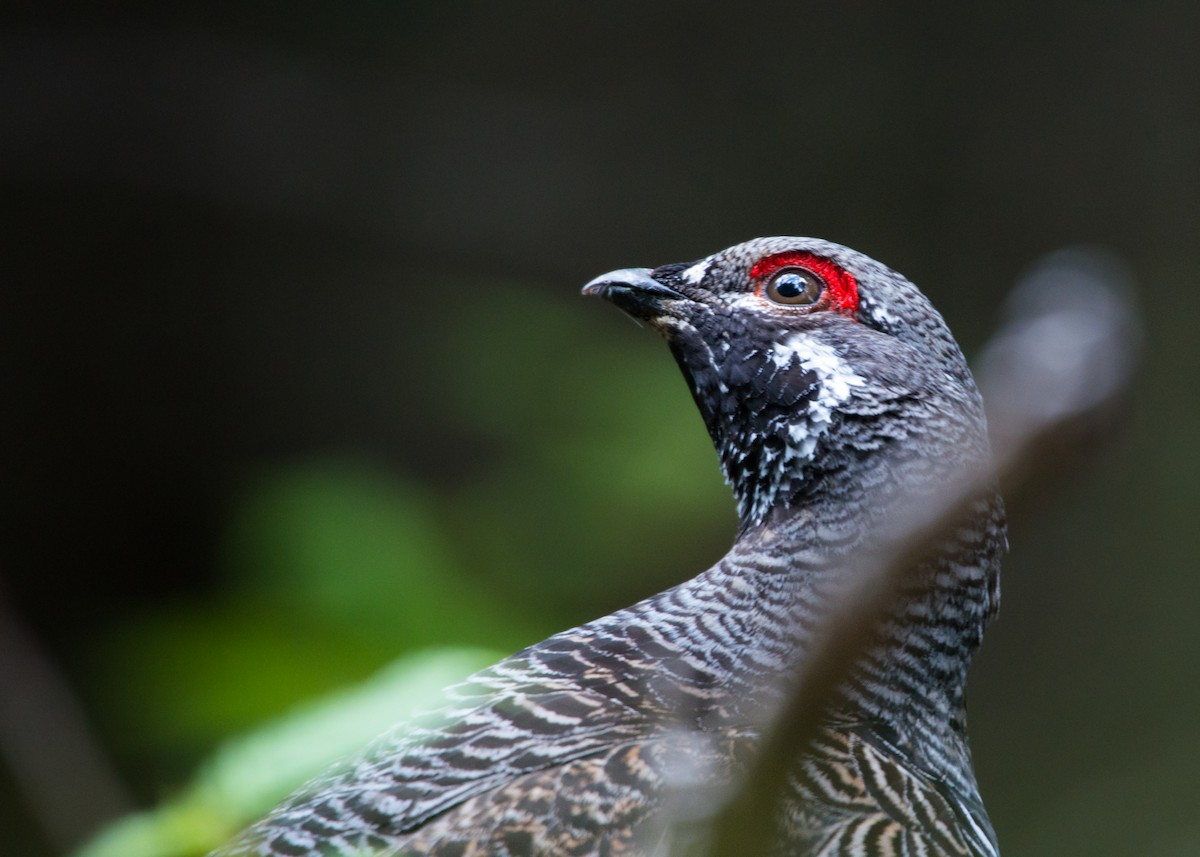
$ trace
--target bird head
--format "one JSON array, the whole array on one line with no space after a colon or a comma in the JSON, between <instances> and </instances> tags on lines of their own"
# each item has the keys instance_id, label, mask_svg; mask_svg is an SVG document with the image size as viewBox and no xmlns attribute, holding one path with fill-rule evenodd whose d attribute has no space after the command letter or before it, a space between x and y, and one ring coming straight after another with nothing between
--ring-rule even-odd
<instances>
[{"instance_id":1,"label":"bird head","mask_svg":"<svg viewBox=\"0 0 1200 857\"><path fill-rule=\"evenodd\" d=\"M733 488L744 528L762 523L773 512L812 500L848 475L861 479L897 470L897 462L947 460L988 454L981 402L961 351L941 316L919 290L900 274L850 248L816 238L775 237L751 240L692 263L617 270L591 280L583 293L601 296L665 336L681 368L719 454L726 478ZM880 451L896 449L890 461Z\"/></svg>"}]
</instances>

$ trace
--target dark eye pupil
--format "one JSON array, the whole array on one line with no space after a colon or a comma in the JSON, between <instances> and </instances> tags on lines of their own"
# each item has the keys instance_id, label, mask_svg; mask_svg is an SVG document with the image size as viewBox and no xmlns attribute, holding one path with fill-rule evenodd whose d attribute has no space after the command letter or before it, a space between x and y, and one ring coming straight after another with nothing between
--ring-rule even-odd
<instances>
[{"instance_id":1,"label":"dark eye pupil","mask_svg":"<svg viewBox=\"0 0 1200 857\"><path fill-rule=\"evenodd\" d=\"M776 289L777 293L782 297L787 298L796 298L804 292L804 281L799 277L795 275L788 275L781 278L777 284Z\"/></svg>"},{"instance_id":2,"label":"dark eye pupil","mask_svg":"<svg viewBox=\"0 0 1200 857\"><path fill-rule=\"evenodd\" d=\"M824 284L815 274L803 269L792 269L779 272L771 279L766 288L766 296L776 303L805 306L815 304L820 298L824 289Z\"/></svg>"}]
</instances>

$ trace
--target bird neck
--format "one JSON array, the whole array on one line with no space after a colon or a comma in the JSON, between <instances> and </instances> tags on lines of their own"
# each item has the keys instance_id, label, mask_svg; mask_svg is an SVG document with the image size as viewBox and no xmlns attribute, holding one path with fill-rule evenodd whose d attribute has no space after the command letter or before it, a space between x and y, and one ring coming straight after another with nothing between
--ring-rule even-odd
<instances>
[{"instance_id":1,"label":"bird neck","mask_svg":"<svg viewBox=\"0 0 1200 857\"><path fill-rule=\"evenodd\" d=\"M676 603L691 604L681 621L702 623L714 617L742 632L723 641L704 638L703 659L738 665L724 671L747 699L794 674L846 582L878 534L889 531L901 510L924 492L936 493L946 480L987 459L986 429L977 390L895 347L887 361L872 360L869 341L844 343L836 348L812 334L797 334L738 359L719 358L721 347L681 340L672 344L736 497L741 521L737 543L721 563L683 586ZM963 691L970 660L998 603L998 566L1004 543L1003 513L998 497L990 497L912 577L872 646L844 687L838 715L909 726L918 731L955 729L962 720Z\"/></svg>"},{"instance_id":2,"label":"bird neck","mask_svg":"<svg viewBox=\"0 0 1200 857\"><path fill-rule=\"evenodd\" d=\"M934 555L913 570L847 691L850 707L873 714L932 706L951 714L960 710L968 666L998 603L999 560L1004 548L1003 513L997 496L983 499L970 520L940 545ZM726 559L742 573L786 578L767 585L790 591L796 656L801 659L809 651L813 635L821 632L867 557L877 548L871 535L888 529L887 511L849 501L836 506L813 504L769 516L767 523L745 533ZM859 512L847 514L847 506L859 505Z\"/></svg>"},{"instance_id":3,"label":"bird neck","mask_svg":"<svg viewBox=\"0 0 1200 857\"><path fill-rule=\"evenodd\" d=\"M839 438L837 430L844 421L841 409L867 391L868 383L842 351L812 334L796 333L784 340L732 360L727 354L718 359L707 342L675 342L671 343L718 454L723 472L734 493L743 527L761 524L772 509L797 503L799 494L820 475L821 458Z\"/></svg>"},{"instance_id":4,"label":"bird neck","mask_svg":"<svg viewBox=\"0 0 1200 857\"><path fill-rule=\"evenodd\" d=\"M871 544L872 535L884 531L897 503L881 502L878 495L908 468L875 456L852 469L831 467L811 475L794 502L775 505L760 523L746 525L728 556L689 585L716 595L746 622L749 647L732 655L755 667L731 670L758 683L738 691L748 698L769 699L774 693L764 663L777 665L776 685L785 685L812 649L814 638L823 632L834 607ZM964 691L970 663L998 603L999 558L1004 549L1003 512L997 496L983 499L969 521L912 575L867 654L861 658L833 705L831 717L883 725L921 746L955 746L964 725ZM928 763L938 770L947 767L934 758Z\"/></svg>"},{"instance_id":5,"label":"bird neck","mask_svg":"<svg viewBox=\"0 0 1200 857\"><path fill-rule=\"evenodd\" d=\"M764 639L780 635L792 642L792 662L802 659L831 607L879 533L891 531L898 515L925 493L932 497L956 470L988 453L980 419L926 427L897 406L898 412L856 419L836 412L829 416L812 406L800 411L804 429L817 436L803 456L771 453L784 446L757 428L755 441L747 445L731 420L714 437L742 513L738 542L714 572L717 577L758 580L760 602L743 605L750 614L777 627L765 630ZM999 558L1004 548L1003 512L998 496L983 499L969 521L914 573L869 653L845 688L844 708L848 716L892 720L916 720L931 724L960 723L967 669L998 603ZM788 420L766 418L760 422L792 440L796 411ZM760 604L788 602L790 613L764 611Z\"/></svg>"}]
</instances>

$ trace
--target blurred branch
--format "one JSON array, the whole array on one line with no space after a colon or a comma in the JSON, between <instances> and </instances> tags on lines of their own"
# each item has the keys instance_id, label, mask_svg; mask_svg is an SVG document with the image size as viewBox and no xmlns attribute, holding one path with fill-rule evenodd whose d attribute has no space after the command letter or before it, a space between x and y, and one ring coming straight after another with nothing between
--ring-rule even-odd
<instances>
[{"instance_id":1,"label":"blurred branch","mask_svg":"<svg viewBox=\"0 0 1200 857\"><path fill-rule=\"evenodd\" d=\"M134 805L90 728L83 712L68 685L9 606L0 589L0 688L0 756L9 769L48 841L60 853L72 847L106 821L125 813Z\"/></svg>"},{"instance_id":2,"label":"blurred branch","mask_svg":"<svg viewBox=\"0 0 1200 857\"><path fill-rule=\"evenodd\" d=\"M765 855L776 838L778 797L785 793L789 772L817 736L834 696L864 654L902 589L964 520L972 503L987 493L998 478L1010 497L1030 498L1068 463L1079 463L1082 441L1096 435L1110 422L1135 362L1136 324L1122 295L1127 279L1118 263L1098 251L1072 250L1050 256L1010 295L1011 316L987 346L979 375L989 410L993 448L992 466L966 470L952 477L939 497L903 504L900 523L857 563L849 590L836 602L795 677L791 691L768 730L756 764L735 795L713 816L705 853L719 855Z\"/></svg>"}]
</instances>

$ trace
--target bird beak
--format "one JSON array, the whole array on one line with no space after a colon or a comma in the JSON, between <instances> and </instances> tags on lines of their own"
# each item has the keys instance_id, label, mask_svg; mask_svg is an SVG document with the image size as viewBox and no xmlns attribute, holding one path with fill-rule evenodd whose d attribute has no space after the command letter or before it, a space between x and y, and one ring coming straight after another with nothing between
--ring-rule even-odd
<instances>
[{"instance_id":1,"label":"bird beak","mask_svg":"<svg viewBox=\"0 0 1200 857\"><path fill-rule=\"evenodd\" d=\"M665 300L686 300L686 296L654 278L649 268L629 268L611 272L593 279L583 287L582 294L590 296L601 296L635 317L644 319L658 314L658 305Z\"/></svg>"}]
</instances>

